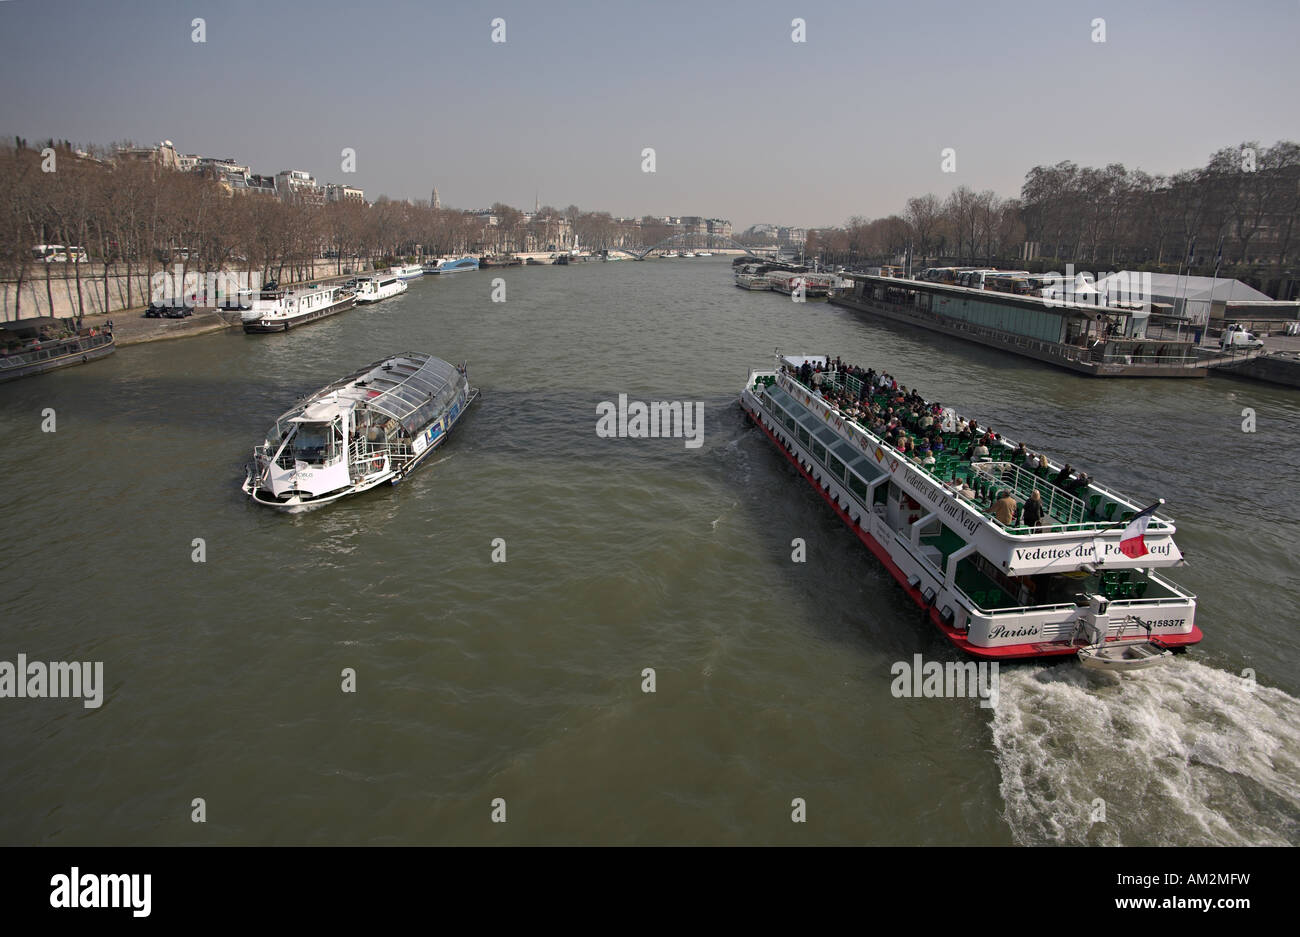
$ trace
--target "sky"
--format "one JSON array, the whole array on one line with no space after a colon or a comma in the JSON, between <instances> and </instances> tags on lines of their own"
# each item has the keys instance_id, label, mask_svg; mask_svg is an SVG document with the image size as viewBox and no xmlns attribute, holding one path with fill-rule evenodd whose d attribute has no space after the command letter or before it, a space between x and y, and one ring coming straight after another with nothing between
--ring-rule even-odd
<instances>
[{"instance_id":1,"label":"sky","mask_svg":"<svg viewBox=\"0 0 1300 937\"><path fill-rule=\"evenodd\" d=\"M697 215L730 219L738 231L757 222L813 227L901 212L908 197L932 192L941 197L960 185L1015 197L1030 167L1067 160L1165 173L1201 166L1216 149L1249 141L1300 140L1299 2L1202 3L1083 0L1024 2L818 2L790 0L446 2L287 0L0 0L0 135L90 143L173 141L180 152L233 159L264 175L291 168L365 189L367 198L428 199L435 184L444 206L479 209L499 200L526 209L540 203L633 215ZM355 173L342 172L344 148L356 151ZM505 42L492 42L494 18L505 21ZM955 172L942 171L944 149L955 150ZM646 147L654 148L655 173L642 171ZM792 42L795 19L803 20L806 42ZM194 42L194 18L202 18L205 42ZM1097 19L1104 20L1105 42L1095 42Z\"/></svg>"}]
</instances>

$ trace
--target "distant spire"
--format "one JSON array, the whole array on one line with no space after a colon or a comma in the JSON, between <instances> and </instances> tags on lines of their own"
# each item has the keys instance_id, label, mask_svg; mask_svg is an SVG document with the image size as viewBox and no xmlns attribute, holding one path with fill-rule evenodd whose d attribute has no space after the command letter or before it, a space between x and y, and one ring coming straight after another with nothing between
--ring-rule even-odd
<instances>
[{"instance_id":1,"label":"distant spire","mask_svg":"<svg viewBox=\"0 0 1300 937\"><path fill-rule=\"evenodd\" d=\"M432 190L431 204L434 209L441 209L441 204L437 188L435 186Z\"/></svg>"},{"instance_id":2,"label":"distant spire","mask_svg":"<svg viewBox=\"0 0 1300 937\"><path fill-rule=\"evenodd\" d=\"M535 193L535 205L534 212L535 214L539 211L540 207L539 193Z\"/></svg>"}]
</instances>

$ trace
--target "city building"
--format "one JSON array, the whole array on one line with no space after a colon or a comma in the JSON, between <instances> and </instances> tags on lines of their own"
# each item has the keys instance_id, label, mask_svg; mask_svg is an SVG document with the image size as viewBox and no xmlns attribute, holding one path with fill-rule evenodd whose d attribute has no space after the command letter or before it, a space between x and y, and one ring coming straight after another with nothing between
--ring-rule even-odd
<instances>
[{"instance_id":1,"label":"city building","mask_svg":"<svg viewBox=\"0 0 1300 937\"><path fill-rule=\"evenodd\" d=\"M118 147L115 154L118 159L149 161L155 163L163 168L175 169L179 168L179 157L171 140L165 140L152 147Z\"/></svg>"},{"instance_id":2,"label":"city building","mask_svg":"<svg viewBox=\"0 0 1300 937\"><path fill-rule=\"evenodd\" d=\"M275 185L277 193L283 201L297 201L302 203L320 205L325 203L325 194L312 175L306 171L296 170L284 170L275 175Z\"/></svg>"},{"instance_id":3,"label":"city building","mask_svg":"<svg viewBox=\"0 0 1300 937\"><path fill-rule=\"evenodd\" d=\"M352 201L362 203L364 202L364 193L362 189L346 185L330 183L324 187L326 202Z\"/></svg>"}]
</instances>

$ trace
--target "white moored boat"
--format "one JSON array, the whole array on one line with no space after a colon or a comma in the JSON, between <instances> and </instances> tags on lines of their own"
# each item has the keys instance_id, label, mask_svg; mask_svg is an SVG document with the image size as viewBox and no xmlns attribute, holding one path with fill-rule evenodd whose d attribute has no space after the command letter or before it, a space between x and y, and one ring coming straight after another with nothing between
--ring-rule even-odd
<instances>
[{"instance_id":1,"label":"white moored boat","mask_svg":"<svg viewBox=\"0 0 1300 937\"><path fill-rule=\"evenodd\" d=\"M770 291L772 287L771 283L766 275L747 273L739 273L735 275L735 285L744 289L758 291Z\"/></svg>"},{"instance_id":2,"label":"white moored boat","mask_svg":"<svg viewBox=\"0 0 1300 937\"><path fill-rule=\"evenodd\" d=\"M390 267L390 273L395 275L402 280L410 280L422 277L424 274L424 267L419 264L407 264Z\"/></svg>"},{"instance_id":3,"label":"white moored boat","mask_svg":"<svg viewBox=\"0 0 1300 937\"><path fill-rule=\"evenodd\" d=\"M408 288L408 284L392 272L375 276L358 278L355 282L356 292L356 303L374 303L405 292Z\"/></svg>"},{"instance_id":4,"label":"white moored boat","mask_svg":"<svg viewBox=\"0 0 1300 937\"><path fill-rule=\"evenodd\" d=\"M334 314L351 308L357 300L356 294L346 285L322 286L313 284L295 288L260 290L251 302L251 308L241 311L241 322L245 333L263 333L284 331Z\"/></svg>"},{"instance_id":5,"label":"white moored boat","mask_svg":"<svg viewBox=\"0 0 1300 937\"><path fill-rule=\"evenodd\" d=\"M994 660L1075 655L1105 669L1133 669L1135 664L1200 642L1195 597L1156 570L1183 565L1173 522L1136 501L1049 462L1030 470L1026 450L982 427L969 446L954 412L887 386L871 371L832 365L824 356L778 356L776 369L751 371L740 400L742 408L877 558L954 647L977 657ZM1007 493L1021 504L1036 489L1045 514L1035 527L1022 525L1019 510L1004 524ZM930 465L899 450L918 437L931 442L938 453ZM906 421L886 431L884 409L893 406ZM1135 535L1126 531L1128 523L1150 513L1146 528ZM980 444L990 451L968 460ZM1151 651L1127 650L1145 644Z\"/></svg>"},{"instance_id":6,"label":"white moored boat","mask_svg":"<svg viewBox=\"0 0 1300 937\"><path fill-rule=\"evenodd\" d=\"M280 417L267 433L264 444L255 448L242 488L256 503L288 511L302 511L368 490L383 483L398 484L444 442L456 422L479 394L468 382L466 369L423 353L406 353L381 360L312 394Z\"/></svg>"}]
</instances>

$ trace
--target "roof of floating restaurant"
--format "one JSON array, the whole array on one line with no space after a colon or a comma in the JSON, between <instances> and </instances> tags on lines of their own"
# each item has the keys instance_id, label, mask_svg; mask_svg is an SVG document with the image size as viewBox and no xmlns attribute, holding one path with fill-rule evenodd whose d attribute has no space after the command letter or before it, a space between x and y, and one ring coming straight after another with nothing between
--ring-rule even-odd
<instances>
[{"instance_id":1,"label":"roof of floating restaurant","mask_svg":"<svg viewBox=\"0 0 1300 937\"><path fill-rule=\"evenodd\" d=\"M459 376L458 368L443 360L423 353L404 353L378 361L331 385L312 396L303 408L303 416L320 411L329 395L337 395L336 399L355 401L402 422L418 409L454 388Z\"/></svg>"},{"instance_id":2,"label":"roof of floating restaurant","mask_svg":"<svg viewBox=\"0 0 1300 937\"><path fill-rule=\"evenodd\" d=\"M843 273L842 277L856 281L865 281L889 288L924 292L951 297L967 298L990 303L1033 309L1061 316L1074 317L1098 320L1102 315L1113 316L1129 315L1132 311L1117 307L1101 307L1085 303L1080 304L1057 299L1047 304L1041 296L1006 293L929 281L855 273Z\"/></svg>"}]
</instances>

